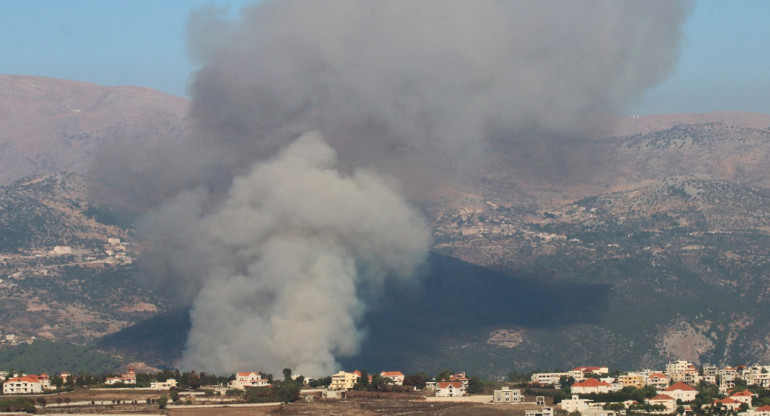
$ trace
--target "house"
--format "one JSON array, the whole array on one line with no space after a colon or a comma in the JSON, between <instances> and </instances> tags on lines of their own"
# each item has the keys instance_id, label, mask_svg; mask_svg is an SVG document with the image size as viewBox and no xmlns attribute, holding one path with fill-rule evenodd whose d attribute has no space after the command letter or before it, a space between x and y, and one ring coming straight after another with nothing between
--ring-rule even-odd
<instances>
[{"instance_id":1,"label":"house","mask_svg":"<svg viewBox=\"0 0 770 416\"><path fill-rule=\"evenodd\" d=\"M673 382L682 382L692 384L696 384L700 379L700 375L696 367L688 361L680 360L666 365L666 369L665 374L668 375Z\"/></svg>"},{"instance_id":2,"label":"house","mask_svg":"<svg viewBox=\"0 0 770 416\"><path fill-rule=\"evenodd\" d=\"M459 397L465 395L465 387L461 381L444 381L436 383L436 397Z\"/></svg>"},{"instance_id":3,"label":"house","mask_svg":"<svg viewBox=\"0 0 770 416\"><path fill-rule=\"evenodd\" d=\"M582 367L577 367L573 369L568 372L568 376L572 377L577 381L581 381L586 379L586 374L591 373L599 375L608 374L609 372L608 367L588 366Z\"/></svg>"},{"instance_id":4,"label":"house","mask_svg":"<svg viewBox=\"0 0 770 416\"><path fill-rule=\"evenodd\" d=\"M607 393L613 391L619 390L618 388L614 387L609 383L592 378L588 378L583 381L575 383L571 386L571 392L575 394ZM622 385L619 385L620 389L622 389Z\"/></svg>"},{"instance_id":5,"label":"house","mask_svg":"<svg viewBox=\"0 0 770 416\"><path fill-rule=\"evenodd\" d=\"M520 389L511 389L507 386L502 386L501 390L494 390L493 395L493 403L518 403L522 401L523 397Z\"/></svg>"},{"instance_id":6,"label":"house","mask_svg":"<svg viewBox=\"0 0 770 416\"><path fill-rule=\"evenodd\" d=\"M539 410L535 409L529 410L525 410L525 416L552 416L554 415L553 408L549 407L543 407Z\"/></svg>"},{"instance_id":7,"label":"house","mask_svg":"<svg viewBox=\"0 0 770 416\"><path fill-rule=\"evenodd\" d=\"M624 387L634 387L640 389L647 385L646 377L644 374L637 372L629 372L625 374L619 375L617 379L619 383L623 384Z\"/></svg>"},{"instance_id":8,"label":"house","mask_svg":"<svg viewBox=\"0 0 770 416\"><path fill-rule=\"evenodd\" d=\"M68 372L62 372L61 374L60 372L59 378L61 378L62 382L66 384L69 378L73 376Z\"/></svg>"},{"instance_id":9,"label":"house","mask_svg":"<svg viewBox=\"0 0 770 416\"><path fill-rule=\"evenodd\" d=\"M696 395L698 393L696 389L682 382L678 382L663 390L662 393L671 397L675 400L680 400L683 402L689 402L695 399Z\"/></svg>"},{"instance_id":10,"label":"house","mask_svg":"<svg viewBox=\"0 0 770 416\"><path fill-rule=\"evenodd\" d=\"M50 378L48 374L47 373L43 373L38 376L39 381L40 379L41 385L43 390L51 390L52 388Z\"/></svg>"},{"instance_id":11,"label":"house","mask_svg":"<svg viewBox=\"0 0 770 416\"><path fill-rule=\"evenodd\" d=\"M575 412L583 412L587 410L590 406L592 400L586 399L580 399L578 395L573 394L571 399L566 399L562 400L559 404L562 409L570 413Z\"/></svg>"},{"instance_id":12,"label":"house","mask_svg":"<svg viewBox=\"0 0 770 416\"><path fill-rule=\"evenodd\" d=\"M236 373L235 379L230 381L229 386L230 388L244 390L251 387L265 387L270 386L268 379L262 377L259 373L251 371L252 372L240 372Z\"/></svg>"},{"instance_id":13,"label":"house","mask_svg":"<svg viewBox=\"0 0 770 416\"><path fill-rule=\"evenodd\" d=\"M19 394L42 393L43 389L41 380L35 375L25 375L27 376L16 377L6 380L3 384L3 394Z\"/></svg>"},{"instance_id":14,"label":"house","mask_svg":"<svg viewBox=\"0 0 770 416\"><path fill-rule=\"evenodd\" d=\"M732 399L736 401L741 403L745 403L751 407L753 397L757 397L757 395L747 390L743 390L745 391L736 392L729 396Z\"/></svg>"},{"instance_id":15,"label":"house","mask_svg":"<svg viewBox=\"0 0 770 416\"><path fill-rule=\"evenodd\" d=\"M151 382L150 388L154 390L169 390L177 387L177 380L172 378L162 382L157 381L153 382Z\"/></svg>"},{"instance_id":16,"label":"house","mask_svg":"<svg viewBox=\"0 0 770 416\"><path fill-rule=\"evenodd\" d=\"M531 377L531 383L536 383L542 385L557 385L562 377L566 378L570 376L565 372L556 372L554 373L533 373Z\"/></svg>"},{"instance_id":17,"label":"house","mask_svg":"<svg viewBox=\"0 0 770 416\"><path fill-rule=\"evenodd\" d=\"M450 375L449 380L450 381L457 381L462 382L465 388L468 388L469 378L467 377L465 372L460 372L462 373L458 373Z\"/></svg>"},{"instance_id":18,"label":"house","mask_svg":"<svg viewBox=\"0 0 770 416\"><path fill-rule=\"evenodd\" d=\"M361 373L357 371L350 373L344 371L340 371L332 376L332 380L329 389L334 390L348 390L353 388L358 380L361 376Z\"/></svg>"},{"instance_id":19,"label":"house","mask_svg":"<svg viewBox=\"0 0 770 416\"><path fill-rule=\"evenodd\" d=\"M646 381L647 385L652 386L658 391L661 391L668 387L671 381L671 379L666 375L662 373L658 372L653 372L648 375Z\"/></svg>"},{"instance_id":20,"label":"house","mask_svg":"<svg viewBox=\"0 0 770 416\"><path fill-rule=\"evenodd\" d=\"M379 375L383 378L390 378L393 382L394 385L403 385L403 384L405 377L403 373L399 371L382 371Z\"/></svg>"},{"instance_id":21,"label":"house","mask_svg":"<svg viewBox=\"0 0 770 416\"><path fill-rule=\"evenodd\" d=\"M734 388L735 388L735 381L737 373L736 369L732 367L725 367L719 371L718 377L719 381L719 388L721 392L726 392Z\"/></svg>"},{"instance_id":22,"label":"house","mask_svg":"<svg viewBox=\"0 0 770 416\"><path fill-rule=\"evenodd\" d=\"M739 408L742 403L737 401L729 397L726 398L714 400L712 403L712 407L717 408L722 408L728 410L735 410Z\"/></svg>"},{"instance_id":23,"label":"house","mask_svg":"<svg viewBox=\"0 0 770 416\"><path fill-rule=\"evenodd\" d=\"M746 411L747 416L770 416L770 405L765 405L755 409L750 409Z\"/></svg>"},{"instance_id":24,"label":"house","mask_svg":"<svg viewBox=\"0 0 770 416\"><path fill-rule=\"evenodd\" d=\"M108 377L104 383L108 385L112 385L120 383L128 385L130 384L135 385L136 383L136 376L133 367L129 367L128 372L116 377Z\"/></svg>"},{"instance_id":25,"label":"house","mask_svg":"<svg viewBox=\"0 0 770 416\"><path fill-rule=\"evenodd\" d=\"M646 400L647 403L651 405L663 405L666 409L666 413L673 413L676 409L676 400L672 397L668 395L664 394L660 394Z\"/></svg>"},{"instance_id":26,"label":"house","mask_svg":"<svg viewBox=\"0 0 770 416\"><path fill-rule=\"evenodd\" d=\"M770 366L755 365L744 369L741 373L741 377L746 381L747 385L758 385L764 388L770 387Z\"/></svg>"}]
</instances>

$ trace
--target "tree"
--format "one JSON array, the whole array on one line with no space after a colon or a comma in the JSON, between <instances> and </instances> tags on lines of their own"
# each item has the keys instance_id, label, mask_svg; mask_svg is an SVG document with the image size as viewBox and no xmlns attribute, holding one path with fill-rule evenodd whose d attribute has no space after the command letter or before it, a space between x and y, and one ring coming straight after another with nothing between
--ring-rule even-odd
<instances>
[{"instance_id":1,"label":"tree","mask_svg":"<svg viewBox=\"0 0 770 416\"><path fill-rule=\"evenodd\" d=\"M298 399L299 397L300 388L299 384L293 381L289 381L287 382L283 382L278 390L277 395L280 402L287 403L292 402Z\"/></svg>"},{"instance_id":2,"label":"tree","mask_svg":"<svg viewBox=\"0 0 770 416\"><path fill-rule=\"evenodd\" d=\"M290 368L284 368L283 371L284 381L291 381L292 371Z\"/></svg>"},{"instance_id":3,"label":"tree","mask_svg":"<svg viewBox=\"0 0 770 416\"><path fill-rule=\"evenodd\" d=\"M474 376L470 378L466 392L469 394L479 394L483 392L484 388L484 383L478 376Z\"/></svg>"},{"instance_id":4,"label":"tree","mask_svg":"<svg viewBox=\"0 0 770 416\"><path fill-rule=\"evenodd\" d=\"M437 383L439 381L449 381L450 378L453 373L449 370L444 370L437 375L436 379Z\"/></svg>"},{"instance_id":5,"label":"tree","mask_svg":"<svg viewBox=\"0 0 770 416\"><path fill-rule=\"evenodd\" d=\"M407 375L404 379L403 386L412 386L416 388L421 390L425 388L428 379L428 375L424 372L420 372L412 375Z\"/></svg>"},{"instance_id":6,"label":"tree","mask_svg":"<svg viewBox=\"0 0 770 416\"><path fill-rule=\"evenodd\" d=\"M164 394L157 399L158 406L159 404L159 409L165 409L168 401L168 399Z\"/></svg>"}]
</instances>

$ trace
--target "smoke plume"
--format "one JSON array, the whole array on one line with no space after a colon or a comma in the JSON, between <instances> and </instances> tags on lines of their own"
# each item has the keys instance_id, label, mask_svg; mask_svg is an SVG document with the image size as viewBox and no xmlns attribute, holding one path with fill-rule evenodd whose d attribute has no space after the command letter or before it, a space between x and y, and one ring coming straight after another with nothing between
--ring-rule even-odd
<instances>
[{"instance_id":1,"label":"smoke plume","mask_svg":"<svg viewBox=\"0 0 770 416\"><path fill-rule=\"evenodd\" d=\"M335 356L356 354L361 336L358 326L367 298L360 290L376 291L387 277L410 278L426 257L430 235L421 215L412 208L377 175L359 169L347 176L336 171L336 154L315 131L303 135L270 161L256 164L250 172L235 179L227 195L213 207L205 207L210 198L201 190L183 193L167 202L140 225L140 231L160 243L158 257L177 260L172 270L183 273L197 292L192 309L192 327L182 367L226 373L239 369L257 368L273 371L288 367L307 375L331 374L335 369Z\"/></svg>"},{"instance_id":2,"label":"smoke plume","mask_svg":"<svg viewBox=\"0 0 770 416\"><path fill-rule=\"evenodd\" d=\"M395 177L402 189L429 184L467 166L484 166L490 143L588 135L606 115L632 102L644 89L663 80L674 64L687 4L665 0L634 2L604 1L391 0L265 1L245 9L232 21L213 8L200 10L189 19L190 51L201 65L190 83L195 131L181 153L167 150L153 152L163 156L164 176L151 183L153 195L166 195L156 209L141 220L138 229L152 245L143 263L151 275L170 281L193 298L192 329L182 365L221 373L254 368L276 372L285 366L313 377L334 371L336 357L356 353L362 336L361 321L368 300L389 276L411 277L424 260L430 244L429 232L419 213L383 177ZM125 177L143 177L139 171Z\"/></svg>"}]
</instances>

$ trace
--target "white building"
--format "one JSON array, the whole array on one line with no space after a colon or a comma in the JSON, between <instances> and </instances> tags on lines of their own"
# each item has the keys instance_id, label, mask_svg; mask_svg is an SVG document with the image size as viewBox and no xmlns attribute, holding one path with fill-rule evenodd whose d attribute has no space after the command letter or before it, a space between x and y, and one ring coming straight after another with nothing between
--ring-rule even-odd
<instances>
[{"instance_id":1,"label":"white building","mask_svg":"<svg viewBox=\"0 0 770 416\"><path fill-rule=\"evenodd\" d=\"M436 397L459 397L465 395L465 387L461 381L450 381L446 382L437 382L436 387Z\"/></svg>"},{"instance_id":2,"label":"white building","mask_svg":"<svg viewBox=\"0 0 770 416\"><path fill-rule=\"evenodd\" d=\"M27 375L25 376L12 378L7 380L3 383L3 394L20 394L43 393L43 386L41 381L36 375Z\"/></svg>"},{"instance_id":3,"label":"white building","mask_svg":"<svg viewBox=\"0 0 770 416\"><path fill-rule=\"evenodd\" d=\"M121 375L117 377L108 377L105 382L105 384L110 385L121 383L128 385L136 385L136 376L133 368L129 366L128 372Z\"/></svg>"},{"instance_id":4,"label":"white building","mask_svg":"<svg viewBox=\"0 0 770 416\"><path fill-rule=\"evenodd\" d=\"M518 403L523 400L523 396L520 389L511 389L507 386L502 386L501 390L494 390L493 395L493 403Z\"/></svg>"},{"instance_id":5,"label":"white building","mask_svg":"<svg viewBox=\"0 0 770 416\"><path fill-rule=\"evenodd\" d=\"M403 385L404 380L405 376L402 372L398 371L382 371L379 375L383 378L388 378L392 380L394 385Z\"/></svg>"},{"instance_id":6,"label":"white building","mask_svg":"<svg viewBox=\"0 0 770 416\"><path fill-rule=\"evenodd\" d=\"M555 373L533 373L531 377L531 383L538 383L542 385L555 385L559 384L560 378L563 377L569 377L569 374L565 372L559 372Z\"/></svg>"},{"instance_id":7,"label":"white building","mask_svg":"<svg viewBox=\"0 0 770 416\"><path fill-rule=\"evenodd\" d=\"M177 386L177 381L172 378L162 382L157 381L153 382L151 382L151 389L158 390L169 390L172 388L176 388Z\"/></svg>"},{"instance_id":8,"label":"white building","mask_svg":"<svg viewBox=\"0 0 770 416\"><path fill-rule=\"evenodd\" d=\"M698 393L696 389L682 382L678 382L663 390L662 393L671 397L675 400L681 400L684 402L689 402L695 399L697 393Z\"/></svg>"},{"instance_id":9,"label":"white building","mask_svg":"<svg viewBox=\"0 0 770 416\"><path fill-rule=\"evenodd\" d=\"M562 400L559 404L561 408L569 413L574 412L583 412L587 410L590 406L592 400L586 399L580 399L578 395L574 394L571 399L566 399Z\"/></svg>"},{"instance_id":10,"label":"white building","mask_svg":"<svg viewBox=\"0 0 770 416\"><path fill-rule=\"evenodd\" d=\"M229 386L230 388L244 390L250 387L266 387L270 385L267 379L261 377L259 373L251 371L253 372L238 372L235 379L230 381Z\"/></svg>"}]
</instances>

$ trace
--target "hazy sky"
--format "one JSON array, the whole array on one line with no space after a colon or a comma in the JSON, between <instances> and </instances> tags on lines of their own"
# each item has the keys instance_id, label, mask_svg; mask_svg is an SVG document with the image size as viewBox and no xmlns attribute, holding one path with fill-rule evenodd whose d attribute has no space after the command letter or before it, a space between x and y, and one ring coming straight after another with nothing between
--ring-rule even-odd
<instances>
[{"instance_id":1,"label":"hazy sky","mask_svg":"<svg viewBox=\"0 0 770 416\"><path fill-rule=\"evenodd\" d=\"M187 77L196 67L187 54L185 38L185 25L190 11L201 6L227 7L234 14L249 0L0 0L0 73L34 75L80 80L105 85L141 85L176 95L186 96ZM721 0L697 0L694 12L686 25L682 55L675 71L667 81L647 93L629 113L638 114L684 112L706 112L716 110L739 110L770 113L770 1L760 0L727 1Z\"/></svg>"}]
</instances>

